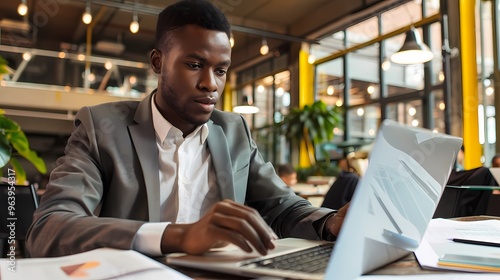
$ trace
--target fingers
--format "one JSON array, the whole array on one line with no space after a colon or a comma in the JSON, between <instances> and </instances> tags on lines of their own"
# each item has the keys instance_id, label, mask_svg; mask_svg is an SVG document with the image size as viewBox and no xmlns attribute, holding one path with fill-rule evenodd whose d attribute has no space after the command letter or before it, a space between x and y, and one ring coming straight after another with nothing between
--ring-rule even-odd
<instances>
[{"instance_id":1,"label":"fingers","mask_svg":"<svg viewBox=\"0 0 500 280\"><path fill-rule=\"evenodd\" d=\"M338 236L349 207L349 203L348 202L345 206L341 207L335 215L327 219L326 224L325 226L329 229L330 233L334 235L334 236Z\"/></svg>"},{"instance_id":2,"label":"fingers","mask_svg":"<svg viewBox=\"0 0 500 280\"><path fill-rule=\"evenodd\" d=\"M246 248L247 242L253 246L260 254L265 255L268 250L273 248L272 238L274 238L268 234L267 231L250 221L240 217L231 216L219 213L217 213L214 219L214 224L217 225L217 230L224 233L220 238L228 238L230 242L238 246L249 253L253 249L247 250ZM244 241L245 247L241 246ZM252 219L252 216L247 219Z\"/></svg>"},{"instance_id":3,"label":"fingers","mask_svg":"<svg viewBox=\"0 0 500 280\"><path fill-rule=\"evenodd\" d=\"M173 232L173 228L183 232L181 240L179 245L180 251L192 254L200 254L206 252L212 248L219 247L223 244L231 243L239 247L246 252L250 252L254 249L263 255L267 254L268 250L275 248L274 241L277 237L273 230L268 226L258 212L252 208L227 200L219 202L210 209L210 211L197 222L192 224L186 224L182 225L178 224L168 226L166 231ZM171 240L164 239L165 243ZM166 247L167 249L173 247Z\"/></svg>"},{"instance_id":4,"label":"fingers","mask_svg":"<svg viewBox=\"0 0 500 280\"><path fill-rule=\"evenodd\" d=\"M251 227L257 231L260 237L264 240L274 240L278 239L277 235L274 232L267 224L258 212L254 209L250 207L236 203L236 202L228 200L224 200L220 205L220 213L223 213L227 215L233 215L243 219L249 223L250 223ZM270 244L273 246L274 249L274 244Z\"/></svg>"},{"instance_id":5,"label":"fingers","mask_svg":"<svg viewBox=\"0 0 500 280\"><path fill-rule=\"evenodd\" d=\"M217 204L217 205L214 209L214 214L213 223L220 227L231 231L235 234L241 235L243 239L247 241L261 254L266 254L268 250L274 248L273 240L277 239L277 237L273 231L265 222L257 211L252 208L227 200Z\"/></svg>"}]
</instances>

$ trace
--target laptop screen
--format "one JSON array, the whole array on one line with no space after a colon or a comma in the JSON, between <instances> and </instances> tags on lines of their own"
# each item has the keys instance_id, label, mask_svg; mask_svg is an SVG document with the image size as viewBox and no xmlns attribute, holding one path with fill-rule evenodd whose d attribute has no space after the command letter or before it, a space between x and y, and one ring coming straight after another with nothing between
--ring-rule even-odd
<instances>
[{"instance_id":1,"label":"laptop screen","mask_svg":"<svg viewBox=\"0 0 500 280\"><path fill-rule=\"evenodd\" d=\"M430 220L436 208L462 142L461 138L435 133L428 130L404 126L393 121L386 120L382 123L370 156L367 171L358 184L336 244L325 278L330 280L329 276L347 279L357 276L395 260L413 251L418 247Z\"/></svg>"}]
</instances>

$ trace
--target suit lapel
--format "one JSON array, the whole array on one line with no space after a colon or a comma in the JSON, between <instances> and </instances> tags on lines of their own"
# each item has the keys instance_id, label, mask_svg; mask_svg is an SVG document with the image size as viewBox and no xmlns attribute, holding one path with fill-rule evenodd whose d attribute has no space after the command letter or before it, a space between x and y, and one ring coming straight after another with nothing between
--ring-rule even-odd
<instances>
[{"instance_id":1,"label":"suit lapel","mask_svg":"<svg viewBox=\"0 0 500 280\"><path fill-rule=\"evenodd\" d=\"M160 204L159 200L160 194L158 169L159 170L158 154L156 146L156 140L151 113L151 99L154 94L151 94L142 100L139 105L134 118L136 124L128 126L130 133L141 167L144 178L148 200L148 205L149 221L154 222L160 221Z\"/></svg>"},{"instance_id":2,"label":"suit lapel","mask_svg":"<svg viewBox=\"0 0 500 280\"><path fill-rule=\"evenodd\" d=\"M215 172L220 193L222 199L228 199L235 200L234 184L233 180L229 150L225 136L221 127L215 124L210 120L208 123L209 133L207 140Z\"/></svg>"}]
</instances>

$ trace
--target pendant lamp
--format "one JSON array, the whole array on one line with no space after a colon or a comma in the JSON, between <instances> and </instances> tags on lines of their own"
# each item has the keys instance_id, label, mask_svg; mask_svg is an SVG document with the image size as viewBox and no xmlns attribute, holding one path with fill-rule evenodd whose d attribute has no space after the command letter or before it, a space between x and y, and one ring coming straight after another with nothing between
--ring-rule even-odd
<instances>
[{"instance_id":1,"label":"pendant lamp","mask_svg":"<svg viewBox=\"0 0 500 280\"><path fill-rule=\"evenodd\" d=\"M250 104L249 101L248 96L244 95L246 96L243 96L243 103L240 105L233 107L233 112L241 114L254 114L259 112L259 108Z\"/></svg>"},{"instance_id":2,"label":"pendant lamp","mask_svg":"<svg viewBox=\"0 0 500 280\"><path fill-rule=\"evenodd\" d=\"M399 51L395 53L391 56L391 61L398 64L403 64L407 65L414 64L418 64L427 62L433 59L434 55L427 45L422 42L419 32L412 26L410 30L406 32L406 38L403 45Z\"/></svg>"}]
</instances>

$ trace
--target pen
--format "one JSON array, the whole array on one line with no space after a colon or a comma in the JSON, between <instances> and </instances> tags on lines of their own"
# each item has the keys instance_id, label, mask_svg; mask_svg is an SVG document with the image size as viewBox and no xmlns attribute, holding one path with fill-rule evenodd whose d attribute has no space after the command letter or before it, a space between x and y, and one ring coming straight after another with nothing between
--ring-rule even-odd
<instances>
[{"instance_id":1,"label":"pen","mask_svg":"<svg viewBox=\"0 0 500 280\"><path fill-rule=\"evenodd\" d=\"M489 246L500 247L500 243L494 242L483 241L475 240L463 239L457 238L453 238L452 240L453 242L470 244L479 245Z\"/></svg>"}]
</instances>

